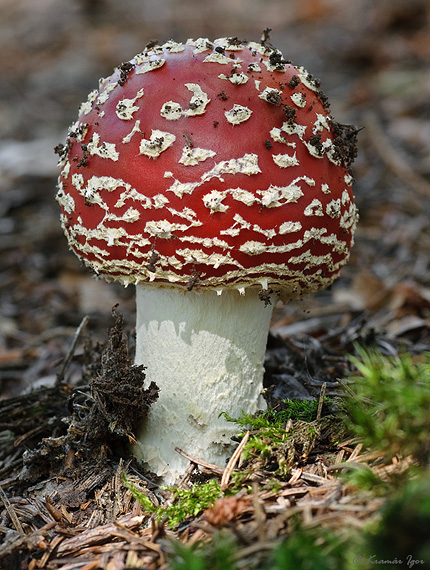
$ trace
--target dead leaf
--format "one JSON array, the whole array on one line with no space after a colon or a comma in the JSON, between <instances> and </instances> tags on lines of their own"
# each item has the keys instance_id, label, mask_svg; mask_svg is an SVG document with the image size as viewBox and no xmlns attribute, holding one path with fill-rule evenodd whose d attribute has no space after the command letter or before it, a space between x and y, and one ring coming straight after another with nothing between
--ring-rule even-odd
<instances>
[{"instance_id":1,"label":"dead leaf","mask_svg":"<svg viewBox=\"0 0 430 570\"><path fill-rule=\"evenodd\" d=\"M247 497L230 496L228 497L224 497L217 499L213 506L205 511L203 515L204 517L211 525L218 526L226 524L250 508L251 502Z\"/></svg>"}]
</instances>

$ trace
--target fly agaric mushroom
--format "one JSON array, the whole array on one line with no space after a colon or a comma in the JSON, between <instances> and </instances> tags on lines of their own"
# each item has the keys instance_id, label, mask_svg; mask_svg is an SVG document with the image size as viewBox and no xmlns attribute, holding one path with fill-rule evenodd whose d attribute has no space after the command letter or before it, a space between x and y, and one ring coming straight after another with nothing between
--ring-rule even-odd
<instances>
[{"instance_id":1,"label":"fly agaric mushroom","mask_svg":"<svg viewBox=\"0 0 430 570\"><path fill-rule=\"evenodd\" d=\"M355 155L356 130L334 122L318 84L302 67L295 66L270 46L223 37L213 42L203 39L148 45L141 54L120 65L81 106L78 120L69 130L66 145L59 149L61 169L57 197L62 210L62 224L72 250L90 268L107 279L136 285L137 313L136 363L147 366L147 382L155 381L160 389L159 400L152 406L134 453L169 483L186 468L186 460L174 451L177 445L210 462L222 464L231 452L231 437L235 430L220 413L252 413L265 406L261 397L264 355L272 309L270 300L278 296L287 301L330 285L348 258L357 219L349 167Z\"/></svg>"}]
</instances>

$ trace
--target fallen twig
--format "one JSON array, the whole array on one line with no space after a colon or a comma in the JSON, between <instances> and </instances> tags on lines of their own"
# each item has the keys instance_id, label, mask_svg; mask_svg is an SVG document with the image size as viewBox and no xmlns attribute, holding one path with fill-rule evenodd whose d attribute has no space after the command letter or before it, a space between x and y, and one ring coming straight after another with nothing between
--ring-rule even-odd
<instances>
[{"instance_id":1,"label":"fallen twig","mask_svg":"<svg viewBox=\"0 0 430 570\"><path fill-rule=\"evenodd\" d=\"M250 433L251 432L247 431L241 441L239 445L231 457L226 467L222 476L220 485L222 490L225 490L228 486L231 475L236 465L239 460L243 450L245 446L249 439Z\"/></svg>"},{"instance_id":2,"label":"fallen twig","mask_svg":"<svg viewBox=\"0 0 430 570\"><path fill-rule=\"evenodd\" d=\"M320 395L318 405L317 414L316 419L319 420L321 419L322 410L326 391L327 384L328 383L324 382L321 387Z\"/></svg>"},{"instance_id":3,"label":"fallen twig","mask_svg":"<svg viewBox=\"0 0 430 570\"><path fill-rule=\"evenodd\" d=\"M218 475L223 475L225 469L218 466L197 458L187 453L183 450L178 447L175 447L175 451L187 459L191 462L208 470Z\"/></svg>"},{"instance_id":4,"label":"fallen twig","mask_svg":"<svg viewBox=\"0 0 430 570\"><path fill-rule=\"evenodd\" d=\"M430 184L411 167L401 152L394 148L384 133L377 119L376 115L372 113L367 113L365 121L365 126L369 141L378 153L380 157L389 169L408 185L417 193L426 197L430 197Z\"/></svg>"},{"instance_id":5,"label":"fallen twig","mask_svg":"<svg viewBox=\"0 0 430 570\"><path fill-rule=\"evenodd\" d=\"M80 324L76 330L69 350L63 361L62 367L61 368L57 375L57 385L61 384L63 381L66 373L69 366L77 345L79 339L83 331L87 325L90 318L88 315L85 315L82 320Z\"/></svg>"},{"instance_id":6,"label":"fallen twig","mask_svg":"<svg viewBox=\"0 0 430 570\"><path fill-rule=\"evenodd\" d=\"M16 514L14 509L6 495L2 487L0 485L0 498L15 528L19 533L24 534L23 528Z\"/></svg>"}]
</instances>

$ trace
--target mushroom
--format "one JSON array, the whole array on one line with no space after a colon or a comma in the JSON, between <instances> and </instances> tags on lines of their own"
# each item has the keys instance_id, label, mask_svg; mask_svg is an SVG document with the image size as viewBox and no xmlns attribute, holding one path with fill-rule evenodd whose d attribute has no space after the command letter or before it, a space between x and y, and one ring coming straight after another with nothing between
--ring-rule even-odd
<instances>
[{"instance_id":1,"label":"mushroom","mask_svg":"<svg viewBox=\"0 0 430 570\"><path fill-rule=\"evenodd\" d=\"M273 304L277 298L287 301L330 285L348 258L357 219L349 167L355 155L356 129L334 122L318 83L301 67L295 66L271 46L224 37L211 42L205 38L179 43L152 44L101 82L80 108L78 121L70 127L66 144L59 149L61 170L57 193L63 228L72 251L99 276L137 286L136 363L146 365L147 382L155 381L161 392L139 434L134 454L170 483L186 468L186 460L174 450L177 446L207 461L222 465L231 453L234 427L222 414L252 414L265 406L262 394L263 362Z\"/></svg>"}]
</instances>

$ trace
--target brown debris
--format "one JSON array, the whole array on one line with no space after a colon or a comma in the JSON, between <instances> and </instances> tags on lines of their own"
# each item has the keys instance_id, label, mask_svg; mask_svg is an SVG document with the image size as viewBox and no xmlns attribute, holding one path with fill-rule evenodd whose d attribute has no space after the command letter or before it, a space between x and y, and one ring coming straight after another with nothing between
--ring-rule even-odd
<instances>
[{"instance_id":1,"label":"brown debris","mask_svg":"<svg viewBox=\"0 0 430 570\"><path fill-rule=\"evenodd\" d=\"M229 496L218 499L212 507L203 512L203 518L211 525L215 527L225 525L238 516L243 514L247 510L253 512L251 507L252 503L250 499L246 497L235 495L237 496Z\"/></svg>"},{"instance_id":2,"label":"brown debris","mask_svg":"<svg viewBox=\"0 0 430 570\"><path fill-rule=\"evenodd\" d=\"M22 494L2 491L0 497L5 510L1 514L10 529L0 550L0 561L7 565L18 561L30 570L41 568L48 570L79 570L86 568L108 570L131 567L154 569L167 569L175 540L189 545L211 540L214 532L223 528L231 531L238 541L236 558L244 564L252 558L261 559L291 532L291 522L299 516L306 527L327 526L336 529L349 525L362 528L378 511L383 501L357 492L353 487L342 482L337 476L340 469L349 469L357 464L366 465L383 479L401 472L410 465L410 459L395 460L390 464L385 463L380 453L363 453L362 445L348 439L335 446L324 448L321 430L316 430L316 438L303 456L304 448L299 448L288 476L276 479L263 461L252 469L247 461L238 462L240 453L249 438L249 431L242 439L239 449L226 468L214 466L177 450L190 460L190 476L218 478L225 489L233 493L217 500L212 507L171 531L166 526L166 520L155 520L122 484L121 474L126 473L127 479L156 506L166 501L155 484L134 469L132 462L112 457L103 468L101 463L94 464L94 471L65 471L63 476L42 478L36 486L38 494L29 491ZM242 476L241 490L234 492L233 472ZM250 495L245 491L248 485L253 489ZM298 430L301 422L293 422ZM0 533L7 530L0 526Z\"/></svg>"},{"instance_id":3,"label":"brown debris","mask_svg":"<svg viewBox=\"0 0 430 570\"><path fill-rule=\"evenodd\" d=\"M93 377L91 384L91 393L94 400L94 405L91 409L87 422L86 438L89 439L109 441L111 435L121 438L125 437L131 442L135 441L134 433L138 429L139 423L146 414L149 407L158 397L158 388L153 381L146 390L143 387L145 377L144 366L135 366L129 355L128 344L123 332L123 317L114 312L115 323L109 332L109 344L101 357L101 368L98 374Z\"/></svg>"}]
</instances>

